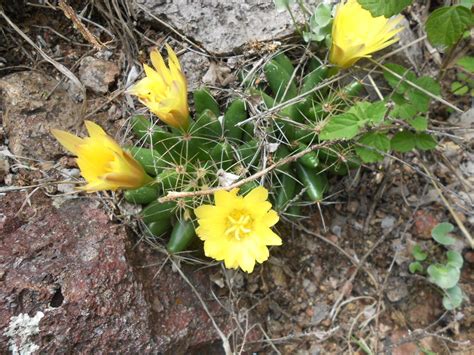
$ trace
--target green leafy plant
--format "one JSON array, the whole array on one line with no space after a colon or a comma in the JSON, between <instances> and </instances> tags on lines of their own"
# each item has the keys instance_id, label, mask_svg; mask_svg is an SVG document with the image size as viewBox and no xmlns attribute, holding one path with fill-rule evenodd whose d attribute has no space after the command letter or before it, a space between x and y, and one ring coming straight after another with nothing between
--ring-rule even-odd
<instances>
[{"instance_id":1,"label":"green leafy plant","mask_svg":"<svg viewBox=\"0 0 474 355\"><path fill-rule=\"evenodd\" d=\"M474 71L474 57L466 55L462 57L457 60L456 65L459 70L456 74L456 80L452 82L450 87L451 91L454 95L461 96L468 94L472 97L474 97L474 81L473 77Z\"/></svg>"},{"instance_id":2,"label":"green leafy plant","mask_svg":"<svg viewBox=\"0 0 474 355\"><path fill-rule=\"evenodd\" d=\"M358 0L359 4L365 9L371 12L374 17L381 16L390 17L399 13L412 3L412 0Z\"/></svg>"},{"instance_id":3,"label":"green leafy plant","mask_svg":"<svg viewBox=\"0 0 474 355\"><path fill-rule=\"evenodd\" d=\"M388 153L392 150L401 153L408 152L414 149L427 150L434 149L437 144L435 138L427 133L428 121L424 115L428 112L431 98L428 94L440 95L440 86L435 80L427 76L418 77L411 71L399 65L393 64L387 64L384 76L388 84L393 90L392 94L383 101L372 102L362 101L356 103L345 112L332 117L325 122L320 134L321 140L348 139L354 139L355 153L364 163L371 163L383 160L384 153ZM406 125L398 126L397 121L405 121ZM391 106L391 111L387 108Z\"/></svg>"},{"instance_id":4,"label":"green leafy plant","mask_svg":"<svg viewBox=\"0 0 474 355\"><path fill-rule=\"evenodd\" d=\"M460 40L464 33L472 27L474 23L474 17L469 8L461 5L457 5L455 6L443 7L438 9L431 13L426 23L426 31L429 39L432 44L441 46L450 47Z\"/></svg>"},{"instance_id":5,"label":"green leafy plant","mask_svg":"<svg viewBox=\"0 0 474 355\"><path fill-rule=\"evenodd\" d=\"M303 32L303 37L306 42L313 42L311 41L319 42L324 41L328 42L330 41L332 22L331 8L328 4L320 3L315 9L313 13L310 18L308 25L309 29Z\"/></svg>"},{"instance_id":6,"label":"green leafy plant","mask_svg":"<svg viewBox=\"0 0 474 355\"><path fill-rule=\"evenodd\" d=\"M463 260L462 255L455 251L450 250L445 253L445 262L441 263L428 258L428 253L422 249L419 245L415 245L411 252L415 260L409 264L409 271L412 273L424 273L423 263L427 265L426 272L427 280L439 287L443 294L443 305L446 310L451 310L457 308L461 305L463 298L462 290L458 284L463 264ZM449 234L455 229L452 224L445 222L437 225L432 231L432 237L440 246L448 246L452 245L457 241Z\"/></svg>"}]
</instances>

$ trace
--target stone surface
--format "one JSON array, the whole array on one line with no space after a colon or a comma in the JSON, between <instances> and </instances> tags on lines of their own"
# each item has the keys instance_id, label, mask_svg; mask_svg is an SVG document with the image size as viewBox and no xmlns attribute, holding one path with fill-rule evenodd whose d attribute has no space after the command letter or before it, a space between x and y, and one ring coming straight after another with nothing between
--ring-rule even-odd
<instances>
[{"instance_id":1,"label":"stone surface","mask_svg":"<svg viewBox=\"0 0 474 355\"><path fill-rule=\"evenodd\" d=\"M410 333L409 335L408 332L401 330L396 330L391 336L388 340L388 343L395 344L402 342L401 344L390 349L392 351L388 351L385 353L390 353L393 355L404 355L411 354L415 355L422 354L427 354L420 349L424 349L432 351L436 348L436 343L434 337L426 337L419 340L420 341L403 342L404 339L410 337Z\"/></svg>"},{"instance_id":2,"label":"stone surface","mask_svg":"<svg viewBox=\"0 0 474 355\"><path fill-rule=\"evenodd\" d=\"M179 57L180 62L186 78L188 85L188 91L193 91L199 88L203 85L202 79L208 70L210 65L209 59L205 56L195 52L191 51L187 51Z\"/></svg>"},{"instance_id":3,"label":"stone surface","mask_svg":"<svg viewBox=\"0 0 474 355\"><path fill-rule=\"evenodd\" d=\"M5 176L8 174L10 166L8 161L7 158L0 154L0 183L4 181Z\"/></svg>"},{"instance_id":4,"label":"stone surface","mask_svg":"<svg viewBox=\"0 0 474 355\"><path fill-rule=\"evenodd\" d=\"M9 148L12 154L29 158L50 160L65 152L50 134L50 128L57 128L67 130L75 130L82 121L80 114L80 105L73 102L62 87L57 85L57 81L40 73L32 71L14 73L4 77L0 81L0 106L3 113L3 123L6 134L9 139Z\"/></svg>"},{"instance_id":5,"label":"stone surface","mask_svg":"<svg viewBox=\"0 0 474 355\"><path fill-rule=\"evenodd\" d=\"M67 200L59 209L53 208L51 200L36 194L31 199L31 204L19 211L26 195L18 193L12 193L0 197L0 353L14 350L29 349L42 353L100 352L135 353L183 353L194 347L203 349L218 338L206 314L188 285L167 265L157 274L158 269L164 260L164 256L157 255L142 243L136 247L136 243L123 226L111 222L107 216L92 200L86 199ZM205 272L192 272L187 276L201 294L209 294L209 281ZM204 297L219 323L223 323L217 312L222 309Z\"/></svg>"},{"instance_id":6,"label":"stone surface","mask_svg":"<svg viewBox=\"0 0 474 355\"><path fill-rule=\"evenodd\" d=\"M434 227L440 222L430 211L426 210L420 210L415 213L414 218L414 226L413 230L415 235L416 236L423 239L431 239L431 232Z\"/></svg>"},{"instance_id":7,"label":"stone surface","mask_svg":"<svg viewBox=\"0 0 474 355\"><path fill-rule=\"evenodd\" d=\"M422 42L414 42L420 37L411 29L410 24L404 16L399 26L405 28L398 34L399 40L399 47L407 46L400 54L396 54L394 57L396 60L410 67L414 67L418 70L421 63L423 63L423 57ZM396 49L396 46L392 46L388 48L388 52ZM390 58L391 62L394 58Z\"/></svg>"},{"instance_id":8,"label":"stone surface","mask_svg":"<svg viewBox=\"0 0 474 355\"><path fill-rule=\"evenodd\" d=\"M403 299L407 296L408 296L408 288L404 279L397 277L391 277L387 283L386 294L390 302L397 302Z\"/></svg>"},{"instance_id":9,"label":"stone surface","mask_svg":"<svg viewBox=\"0 0 474 355\"><path fill-rule=\"evenodd\" d=\"M89 56L82 59L79 70L79 77L84 86L89 89L98 94L106 94L111 86L115 83L116 79L120 72L119 67L114 63L110 61L99 59Z\"/></svg>"},{"instance_id":10,"label":"stone surface","mask_svg":"<svg viewBox=\"0 0 474 355\"><path fill-rule=\"evenodd\" d=\"M278 12L272 0L233 0L221 1L217 0L201 1L177 0L173 1L151 0L138 0L136 2L149 10L142 13L146 18L152 21L151 14L164 20L180 32L200 43L208 50L215 53L229 53L247 43L254 41L276 40L280 37L295 32L288 12ZM317 0L304 2L309 6L319 3Z\"/></svg>"}]
</instances>

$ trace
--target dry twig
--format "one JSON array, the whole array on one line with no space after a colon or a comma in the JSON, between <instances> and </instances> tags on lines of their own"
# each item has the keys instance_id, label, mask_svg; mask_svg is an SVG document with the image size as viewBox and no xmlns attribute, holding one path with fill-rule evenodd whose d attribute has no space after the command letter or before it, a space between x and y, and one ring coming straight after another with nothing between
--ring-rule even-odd
<instances>
[{"instance_id":1,"label":"dry twig","mask_svg":"<svg viewBox=\"0 0 474 355\"><path fill-rule=\"evenodd\" d=\"M75 27L81 34L85 40L93 45L96 50L101 50L107 47L89 31L84 25L79 18L72 7L67 4L66 0L59 0L59 6L64 13L66 17L70 19L73 23Z\"/></svg>"}]
</instances>

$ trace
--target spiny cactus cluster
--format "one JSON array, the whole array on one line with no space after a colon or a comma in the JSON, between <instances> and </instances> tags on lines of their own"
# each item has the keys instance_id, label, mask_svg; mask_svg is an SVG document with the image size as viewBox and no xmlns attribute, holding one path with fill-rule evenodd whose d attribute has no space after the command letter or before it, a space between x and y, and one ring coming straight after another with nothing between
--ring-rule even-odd
<instances>
[{"instance_id":1,"label":"spiny cactus cluster","mask_svg":"<svg viewBox=\"0 0 474 355\"><path fill-rule=\"evenodd\" d=\"M168 248L172 252L184 250L194 235L193 209L205 203L212 203L211 195L193 195L192 193L231 183L253 175L272 164L282 162L265 176L259 176L269 190L274 210L291 218L299 216L302 198L310 203L321 202L328 187L327 174L347 174L348 170L359 165L348 144L333 144L313 151L307 148L319 143L318 134L324 121L329 117L345 109L362 88L358 81L341 89L329 86L314 91L328 76L329 68L315 60L310 61L305 75L298 75L290 59L285 54L279 54L262 68L267 84L255 85L251 82L247 89L248 97L258 98L261 111L271 110L272 114L256 119L249 118L247 103L242 98L232 101L221 116L220 106L207 89L200 89L194 92L194 118L187 129L177 129L155 125L154 121L141 115L132 116L132 129L138 140L129 150L155 180L153 184L125 192L125 199L130 202L145 205L141 216L152 235L160 235L173 228ZM171 192L190 192L189 196L165 202L158 200ZM240 193L245 195L259 184L254 180L240 186ZM309 151L295 160L289 157L305 150ZM300 95L303 99L293 104L285 103Z\"/></svg>"}]
</instances>

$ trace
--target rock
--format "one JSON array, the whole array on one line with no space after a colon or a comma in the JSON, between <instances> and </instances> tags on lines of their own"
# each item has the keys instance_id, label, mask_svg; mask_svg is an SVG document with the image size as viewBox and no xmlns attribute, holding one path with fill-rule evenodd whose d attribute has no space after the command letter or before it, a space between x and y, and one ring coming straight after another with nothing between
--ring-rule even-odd
<instances>
[{"instance_id":1,"label":"rock","mask_svg":"<svg viewBox=\"0 0 474 355\"><path fill-rule=\"evenodd\" d=\"M428 350L432 352L436 350L436 343L434 337L426 337L417 341L407 342L393 347L389 352L387 348L386 353L390 353L393 355L419 354L427 353L426 351L422 351L419 349L424 349ZM407 331L403 330L396 330L387 341L391 344L397 344L410 336Z\"/></svg>"},{"instance_id":2,"label":"rock","mask_svg":"<svg viewBox=\"0 0 474 355\"><path fill-rule=\"evenodd\" d=\"M394 216L387 215L382 219L381 224L382 229L391 229L395 225L396 219Z\"/></svg>"},{"instance_id":3,"label":"rock","mask_svg":"<svg viewBox=\"0 0 474 355\"><path fill-rule=\"evenodd\" d=\"M286 287L287 285L287 281L282 267L278 265L271 265L271 275L273 280L272 280L274 285L280 287Z\"/></svg>"},{"instance_id":4,"label":"rock","mask_svg":"<svg viewBox=\"0 0 474 355\"><path fill-rule=\"evenodd\" d=\"M0 155L0 183L4 181L5 176L8 174L10 166L8 161L7 158L3 158L1 154Z\"/></svg>"},{"instance_id":5,"label":"rock","mask_svg":"<svg viewBox=\"0 0 474 355\"><path fill-rule=\"evenodd\" d=\"M461 114L455 113L448 119L449 122L457 127L452 130L457 134L455 135L461 137L466 142L471 142L474 138L474 108L471 108L465 112Z\"/></svg>"},{"instance_id":6,"label":"rock","mask_svg":"<svg viewBox=\"0 0 474 355\"><path fill-rule=\"evenodd\" d=\"M424 62L423 51L423 47L422 42L414 43L419 37L411 28L409 22L404 16L403 19L400 23L400 27L405 28L398 34L399 40L399 46L402 47L408 45L400 54L395 54L394 56L390 57L390 61L401 62L399 63L409 67L413 67L419 70L419 65ZM393 47L389 47L387 51L391 51L397 48Z\"/></svg>"},{"instance_id":7,"label":"rock","mask_svg":"<svg viewBox=\"0 0 474 355\"><path fill-rule=\"evenodd\" d=\"M313 312L311 320L311 325L315 326L322 322L323 320L327 318L329 314L330 308L327 304L323 302L318 302L320 303L316 303L313 307Z\"/></svg>"},{"instance_id":8,"label":"rock","mask_svg":"<svg viewBox=\"0 0 474 355\"><path fill-rule=\"evenodd\" d=\"M408 289L406 283L402 278L396 277L391 277L388 283L387 284L386 295L390 302L397 302L405 298L408 294Z\"/></svg>"},{"instance_id":9,"label":"rock","mask_svg":"<svg viewBox=\"0 0 474 355\"><path fill-rule=\"evenodd\" d=\"M106 94L113 83L114 85L116 79L120 72L119 67L113 62L95 58L90 56L88 56L82 59L79 70L79 77L84 86L89 89L98 94Z\"/></svg>"},{"instance_id":10,"label":"rock","mask_svg":"<svg viewBox=\"0 0 474 355\"><path fill-rule=\"evenodd\" d=\"M19 193L11 193L0 197L0 295L0 353L31 350L40 353L70 352L167 353L185 353L196 347L205 351L207 345L219 339L206 314L189 286L177 273L173 273L169 265L157 272L166 257L155 253L143 243L136 244L124 226L112 223L104 212L96 207L90 199L78 199L65 201L58 210L51 206L51 201L37 194L30 197L31 205L27 205L18 213L26 195ZM207 273L198 271L191 273L184 270L189 279L201 294L207 294L210 286ZM222 307L205 298L209 308L218 321ZM227 332L226 326L221 324L223 332Z\"/></svg>"},{"instance_id":11,"label":"rock","mask_svg":"<svg viewBox=\"0 0 474 355\"><path fill-rule=\"evenodd\" d=\"M415 236L424 239L431 239L431 232L434 227L439 223L439 220L431 213L427 210L419 210L415 213L414 220L414 232Z\"/></svg>"},{"instance_id":12,"label":"rock","mask_svg":"<svg viewBox=\"0 0 474 355\"><path fill-rule=\"evenodd\" d=\"M244 1L238 0L197 2L182 0L172 1L150 0L137 0L138 4L143 6L148 10L141 12L148 20L154 21L151 15L161 18L182 33L200 43L209 51L216 53L229 53L252 41L259 41L274 40L295 31L289 15L286 11L278 12L272 0L248 0ZM306 1L307 6L318 4L318 0ZM298 13L297 6L293 8Z\"/></svg>"},{"instance_id":13,"label":"rock","mask_svg":"<svg viewBox=\"0 0 474 355\"><path fill-rule=\"evenodd\" d=\"M58 81L34 71L15 72L0 79L0 93L3 97L0 101L1 109L7 114L3 114L3 123L6 134L9 139L9 147L12 154L27 158L51 160L59 154L65 154L63 150L50 133L51 128L75 131L82 121L80 114L81 106L73 102L61 86L57 87Z\"/></svg>"},{"instance_id":14,"label":"rock","mask_svg":"<svg viewBox=\"0 0 474 355\"><path fill-rule=\"evenodd\" d=\"M193 91L199 88L203 85L202 79L209 68L210 63L207 57L193 51L187 51L178 58L180 62L188 84L188 90Z\"/></svg>"}]
</instances>

